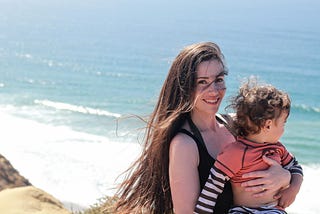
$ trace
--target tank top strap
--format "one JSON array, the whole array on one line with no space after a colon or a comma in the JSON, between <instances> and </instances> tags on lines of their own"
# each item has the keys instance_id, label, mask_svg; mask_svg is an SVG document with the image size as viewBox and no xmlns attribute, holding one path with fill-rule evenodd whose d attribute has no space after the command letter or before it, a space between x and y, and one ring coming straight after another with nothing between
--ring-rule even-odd
<instances>
[{"instance_id":1,"label":"tank top strap","mask_svg":"<svg viewBox=\"0 0 320 214\"><path fill-rule=\"evenodd\" d=\"M182 133L186 134L187 135L193 139L197 145L199 152L199 156L202 157L202 153L206 153L206 155L208 154L209 156L209 154L202 138L200 134L200 136L196 136L193 131L193 133L192 133L189 131L185 129L180 129L179 132Z\"/></svg>"},{"instance_id":2,"label":"tank top strap","mask_svg":"<svg viewBox=\"0 0 320 214\"><path fill-rule=\"evenodd\" d=\"M191 130L199 143L201 147L203 147L206 152L208 153L205 143L201 134L199 130L193 122L190 116L188 117L187 118L188 122Z\"/></svg>"}]
</instances>

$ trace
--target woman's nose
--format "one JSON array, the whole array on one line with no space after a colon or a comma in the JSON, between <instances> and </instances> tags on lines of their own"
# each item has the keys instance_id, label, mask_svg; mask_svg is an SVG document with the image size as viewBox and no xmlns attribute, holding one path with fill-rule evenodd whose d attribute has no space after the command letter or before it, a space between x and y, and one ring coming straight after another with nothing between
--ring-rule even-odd
<instances>
[{"instance_id":1,"label":"woman's nose","mask_svg":"<svg viewBox=\"0 0 320 214\"><path fill-rule=\"evenodd\" d=\"M214 82L216 81L212 81L208 86L209 90L212 91L218 91L219 90L216 83Z\"/></svg>"},{"instance_id":2,"label":"woman's nose","mask_svg":"<svg viewBox=\"0 0 320 214\"><path fill-rule=\"evenodd\" d=\"M208 89L211 94L212 93L218 93L219 89L217 87L214 82L212 83L208 86Z\"/></svg>"}]
</instances>

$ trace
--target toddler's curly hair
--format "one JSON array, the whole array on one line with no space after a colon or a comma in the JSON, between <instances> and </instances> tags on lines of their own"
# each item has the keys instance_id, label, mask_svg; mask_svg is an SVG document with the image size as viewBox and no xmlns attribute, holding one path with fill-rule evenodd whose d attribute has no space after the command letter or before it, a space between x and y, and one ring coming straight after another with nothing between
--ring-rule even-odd
<instances>
[{"instance_id":1,"label":"toddler's curly hair","mask_svg":"<svg viewBox=\"0 0 320 214\"><path fill-rule=\"evenodd\" d=\"M230 107L234 109L236 113L236 117L234 125L234 128L237 135L245 137L251 134L256 134L260 132L265 123L269 119L274 120L278 119L283 112L287 112L289 116L290 110L291 102L288 94L275 88L274 86L265 84L259 84L256 78L249 78L240 88L238 93L231 101Z\"/></svg>"}]
</instances>

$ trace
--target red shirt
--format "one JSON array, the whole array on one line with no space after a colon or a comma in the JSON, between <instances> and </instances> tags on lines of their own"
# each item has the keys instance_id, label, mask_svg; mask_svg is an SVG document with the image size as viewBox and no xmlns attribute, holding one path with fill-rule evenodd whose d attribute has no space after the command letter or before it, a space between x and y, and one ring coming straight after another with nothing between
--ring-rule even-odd
<instances>
[{"instance_id":1,"label":"red shirt","mask_svg":"<svg viewBox=\"0 0 320 214\"><path fill-rule=\"evenodd\" d=\"M284 166L288 164L292 161L293 157L287 150L284 145L279 142L275 143L258 143L247 140L239 136L236 141L230 144L219 154L215 163L215 167L220 170L230 178L232 182L239 183L245 181L253 179L251 178L241 178L244 173L255 171L258 170L263 170L268 169L269 165L263 161L262 156L264 155L275 160L280 164Z\"/></svg>"}]
</instances>

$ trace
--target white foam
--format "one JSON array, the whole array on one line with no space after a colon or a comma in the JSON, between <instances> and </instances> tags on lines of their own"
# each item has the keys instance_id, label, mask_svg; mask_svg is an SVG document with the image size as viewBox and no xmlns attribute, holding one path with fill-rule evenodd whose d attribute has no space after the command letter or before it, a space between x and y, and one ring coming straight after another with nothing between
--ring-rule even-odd
<instances>
[{"instance_id":1,"label":"white foam","mask_svg":"<svg viewBox=\"0 0 320 214\"><path fill-rule=\"evenodd\" d=\"M76 112L87 114L97 115L104 116L110 116L114 117L119 118L121 115L117 113L113 113L108 111L97 109L81 106L74 105L66 103L50 101L51 100L35 100L34 103L43 105L45 106L54 108L60 110L67 110L71 111Z\"/></svg>"},{"instance_id":2,"label":"white foam","mask_svg":"<svg viewBox=\"0 0 320 214\"><path fill-rule=\"evenodd\" d=\"M47 191L62 201L73 203L88 207L96 202L99 198L114 192L110 188L115 186L115 180L118 175L125 170L136 157L140 150L139 144L128 143L111 142L106 138L73 131L67 127L56 127L42 124L29 120L23 119L0 113L0 126L1 130L0 141L0 148L1 152L13 165L20 173L30 180L32 184Z\"/></svg>"},{"instance_id":3,"label":"white foam","mask_svg":"<svg viewBox=\"0 0 320 214\"><path fill-rule=\"evenodd\" d=\"M285 210L290 214L316 214L320 213L320 207L318 206L319 200L320 185L318 184L320 176L320 167L319 165L315 165L313 166L303 166L304 174L304 180L301 188L299 193L298 194L294 203L289 207Z\"/></svg>"},{"instance_id":4,"label":"white foam","mask_svg":"<svg viewBox=\"0 0 320 214\"><path fill-rule=\"evenodd\" d=\"M319 107L304 105L306 104L301 104L300 105L296 105L292 106L295 107L295 108L303 110L309 112L315 112L320 113L320 109Z\"/></svg>"}]
</instances>

